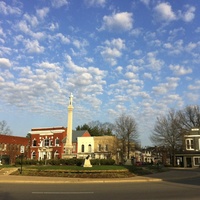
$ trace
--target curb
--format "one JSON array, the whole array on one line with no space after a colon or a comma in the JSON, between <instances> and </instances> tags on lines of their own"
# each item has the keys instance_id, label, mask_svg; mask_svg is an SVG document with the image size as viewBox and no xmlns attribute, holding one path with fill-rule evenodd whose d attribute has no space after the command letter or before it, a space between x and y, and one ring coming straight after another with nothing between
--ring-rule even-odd
<instances>
[{"instance_id":1,"label":"curb","mask_svg":"<svg viewBox=\"0 0 200 200\"><path fill-rule=\"evenodd\" d=\"M58 178L58 179L55 178L54 180L44 177L33 178L32 181L30 177L24 177L8 176L10 177L6 176L4 178L0 180L0 183L18 183L37 184L64 184L73 183L77 183L81 184L82 183L127 183L149 182L160 182L164 180L157 178L149 178L137 177L128 179L83 179L85 178L81 179L74 178L66 179L62 180ZM43 179L45 180L42 180Z\"/></svg>"}]
</instances>

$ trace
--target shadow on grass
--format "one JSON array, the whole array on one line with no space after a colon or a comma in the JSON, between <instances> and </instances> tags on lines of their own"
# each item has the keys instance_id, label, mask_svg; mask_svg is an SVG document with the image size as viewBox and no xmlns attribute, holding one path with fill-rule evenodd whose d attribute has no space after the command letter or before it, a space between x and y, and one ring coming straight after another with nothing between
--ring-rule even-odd
<instances>
[{"instance_id":1,"label":"shadow on grass","mask_svg":"<svg viewBox=\"0 0 200 200\"><path fill-rule=\"evenodd\" d=\"M130 165L125 166L127 165L123 166L130 171L129 172L139 176L142 176L152 174L163 172L167 171L167 169L162 166L152 165L136 166L132 165L128 166Z\"/></svg>"}]
</instances>

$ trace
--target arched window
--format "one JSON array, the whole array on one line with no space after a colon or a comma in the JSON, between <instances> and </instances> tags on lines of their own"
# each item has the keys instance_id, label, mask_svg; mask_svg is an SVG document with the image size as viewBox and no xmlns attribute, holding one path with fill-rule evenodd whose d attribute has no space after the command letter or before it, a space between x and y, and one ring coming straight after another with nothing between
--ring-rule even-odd
<instances>
[{"instance_id":1,"label":"arched window","mask_svg":"<svg viewBox=\"0 0 200 200\"><path fill-rule=\"evenodd\" d=\"M88 146L88 152L91 153L92 151L92 147L90 143Z\"/></svg>"},{"instance_id":2,"label":"arched window","mask_svg":"<svg viewBox=\"0 0 200 200\"><path fill-rule=\"evenodd\" d=\"M37 142L36 139L34 139L32 144L33 146L37 146Z\"/></svg>"},{"instance_id":3,"label":"arched window","mask_svg":"<svg viewBox=\"0 0 200 200\"><path fill-rule=\"evenodd\" d=\"M49 144L49 139L45 139L45 145L43 146L49 146L50 142Z\"/></svg>"},{"instance_id":4,"label":"arched window","mask_svg":"<svg viewBox=\"0 0 200 200\"><path fill-rule=\"evenodd\" d=\"M32 159L36 159L36 155L35 151L33 152L32 153Z\"/></svg>"},{"instance_id":5,"label":"arched window","mask_svg":"<svg viewBox=\"0 0 200 200\"><path fill-rule=\"evenodd\" d=\"M84 152L85 151L83 143L81 147L81 152Z\"/></svg>"}]
</instances>

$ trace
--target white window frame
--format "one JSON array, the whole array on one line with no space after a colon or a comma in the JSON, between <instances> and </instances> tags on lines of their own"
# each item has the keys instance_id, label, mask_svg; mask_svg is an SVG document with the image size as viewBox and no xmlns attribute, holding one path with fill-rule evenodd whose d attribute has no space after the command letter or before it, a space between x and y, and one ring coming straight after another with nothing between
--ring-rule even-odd
<instances>
[{"instance_id":1,"label":"white window frame","mask_svg":"<svg viewBox=\"0 0 200 200\"><path fill-rule=\"evenodd\" d=\"M91 153L92 151L92 145L90 143L88 146L88 153Z\"/></svg>"},{"instance_id":2,"label":"white window frame","mask_svg":"<svg viewBox=\"0 0 200 200\"><path fill-rule=\"evenodd\" d=\"M50 139L49 138L45 138L44 142L44 146L48 147L49 145L50 147Z\"/></svg>"},{"instance_id":3,"label":"white window frame","mask_svg":"<svg viewBox=\"0 0 200 200\"><path fill-rule=\"evenodd\" d=\"M188 138L185 140L186 144L186 150L194 150L194 139L190 138ZM193 149L192 147L193 145ZM192 142L193 142L193 143L192 144Z\"/></svg>"},{"instance_id":4,"label":"white window frame","mask_svg":"<svg viewBox=\"0 0 200 200\"><path fill-rule=\"evenodd\" d=\"M200 166L200 157L193 157L193 160L194 166ZM195 163L195 159L198 159L198 163Z\"/></svg>"},{"instance_id":5,"label":"white window frame","mask_svg":"<svg viewBox=\"0 0 200 200\"><path fill-rule=\"evenodd\" d=\"M56 138L55 141L55 146L59 146L60 142L59 138Z\"/></svg>"},{"instance_id":6,"label":"white window frame","mask_svg":"<svg viewBox=\"0 0 200 200\"><path fill-rule=\"evenodd\" d=\"M200 149L200 137L198 140L199 146L199 151Z\"/></svg>"}]
</instances>

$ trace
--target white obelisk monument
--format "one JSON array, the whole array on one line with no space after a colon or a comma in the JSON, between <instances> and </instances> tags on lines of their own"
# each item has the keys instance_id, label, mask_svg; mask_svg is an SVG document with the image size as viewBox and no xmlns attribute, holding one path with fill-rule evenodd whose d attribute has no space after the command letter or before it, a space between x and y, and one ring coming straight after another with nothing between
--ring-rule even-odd
<instances>
[{"instance_id":1,"label":"white obelisk monument","mask_svg":"<svg viewBox=\"0 0 200 200\"><path fill-rule=\"evenodd\" d=\"M66 157L72 157L72 148L73 150L72 141L72 130L73 114L73 110L74 108L72 104L73 102L73 97L72 92L69 98L68 113L68 119L67 134L66 138L65 153Z\"/></svg>"}]
</instances>

